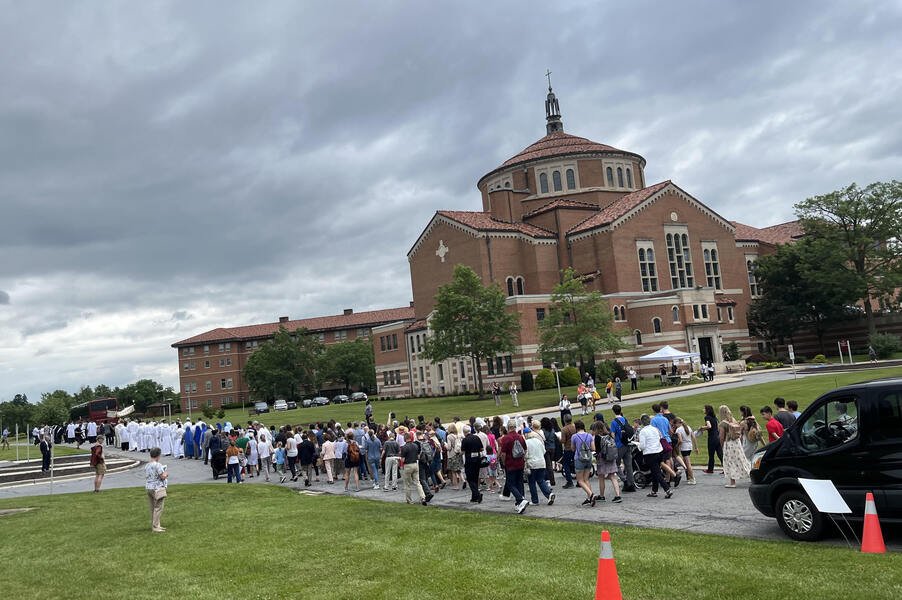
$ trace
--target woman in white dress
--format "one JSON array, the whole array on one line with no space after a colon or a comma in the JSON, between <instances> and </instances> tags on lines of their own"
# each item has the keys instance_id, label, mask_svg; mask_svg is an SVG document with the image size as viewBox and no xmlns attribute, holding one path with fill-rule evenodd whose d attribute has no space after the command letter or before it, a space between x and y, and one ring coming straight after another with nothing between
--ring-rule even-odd
<instances>
[{"instance_id":1,"label":"woman in white dress","mask_svg":"<svg viewBox=\"0 0 902 600\"><path fill-rule=\"evenodd\" d=\"M734 418L728 406L722 405L719 409L720 422L718 426L720 435L723 445L723 462L725 479L729 480L724 487L731 488L736 488L736 480L749 476L750 463L742 449L741 436L741 426Z\"/></svg>"}]
</instances>

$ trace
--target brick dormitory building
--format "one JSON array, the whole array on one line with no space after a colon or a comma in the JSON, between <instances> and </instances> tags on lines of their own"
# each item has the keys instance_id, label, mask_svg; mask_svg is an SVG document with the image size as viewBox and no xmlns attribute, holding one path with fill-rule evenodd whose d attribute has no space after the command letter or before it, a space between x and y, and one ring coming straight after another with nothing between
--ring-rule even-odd
<instances>
[{"instance_id":1,"label":"brick dormitory building","mask_svg":"<svg viewBox=\"0 0 902 600\"><path fill-rule=\"evenodd\" d=\"M659 366L639 363L634 360L665 345L700 353L701 360L722 363L724 345L735 341L744 355L760 348L758 341L750 336L745 316L750 302L760 291L755 276L756 260L802 234L796 221L760 229L728 220L670 180L648 184L645 175L646 161L641 155L565 133L557 100L550 87L546 102L546 135L480 178L476 185L482 197L482 211L436 211L408 252L413 300L412 306L343 317L373 316L357 325L339 324L342 316L283 323L290 329L303 325L318 335L343 330L361 336L364 329L373 339L379 396L411 396L447 394L476 389L475 368L468 358L431 363L421 355L437 288L450 281L455 264L466 264L485 281L500 285L507 295L507 310L518 314L521 326L513 353L494 357L483 366L484 383L519 381L521 371L543 368L538 352L538 323L548 311L553 288L559 283L561 270L573 267L590 289L600 292L610 304L615 323L629 346L618 358L649 376ZM212 398L214 404L223 398L247 391L239 372L253 344L273 335L280 322L211 331L172 345L179 349L181 390L211 381L214 390L201 398ZM209 344L211 360L232 357L232 393L219 388L222 369L207 374L185 369L184 362L209 360L202 350ZM232 344L230 354L221 350L222 344Z\"/></svg>"}]
</instances>

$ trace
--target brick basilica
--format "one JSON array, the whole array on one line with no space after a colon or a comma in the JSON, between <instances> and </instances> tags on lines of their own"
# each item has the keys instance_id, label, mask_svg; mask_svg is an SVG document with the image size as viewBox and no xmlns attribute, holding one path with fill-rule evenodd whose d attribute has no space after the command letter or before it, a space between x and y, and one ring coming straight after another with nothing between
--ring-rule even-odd
<instances>
[{"instance_id":1,"label":"brick basilica","mask_svg":"<svg viewBox=\"0 0 902 600\"><path fill-rule=\"evenodd\" d=\"M562 270L571 267L582 277L589 289L601 292L610 305L615 323L630 347L618 355L622 364L633 365L646 377L659 367L634 360L665 345L700 353L701 360L723 367L723 345L736 341L744 355L758 348L756 340L750 337L746 317L748 304L759 292L754 270L757 259L801 234L795 222L759 229L728 220L670 180L648 184L645 175L646 160L639 154L565 133L558 101L550 86L546 100L546 135L478 180L483 210L478 212L443 210L436 212L408 252L413 296L414 317L372 329L380 396L435 395L475 389L475 369L469 358L432 364L421 356L436 291L451 279L454 265L466 264L485 281L499 284L507 295L507 309L519 314L521 327L513 354L496 356L482 367L485 384L519 382L521 371L543 368L538 353L538 322L544 318Z\"/></svg>"}]
</instances>

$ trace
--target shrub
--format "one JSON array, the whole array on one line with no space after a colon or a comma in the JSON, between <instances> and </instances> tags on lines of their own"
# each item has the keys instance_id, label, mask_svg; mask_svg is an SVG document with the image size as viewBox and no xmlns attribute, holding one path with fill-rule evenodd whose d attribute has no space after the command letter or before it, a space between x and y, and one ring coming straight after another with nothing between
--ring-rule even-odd
<instances>
[{"instance_id":1,"label":"shrub","mask_svg":"<svg viewBox=\"0 0 902 600\"><path fill-rule=\"evenodd\" d=\"M209 420L214 418L216 413L212 407L208 406L203 406L201 411L204 417Z\"/></svg>"},{"instance_id":2,"label":"shrub","mask_svg":"<svg viewBox=\"0 0 902 600\"><path fill-rule=\"evenodd\" d=\"M559 374L561 386L574 386L579 384L581 380L580 371L575 367L570 366L563 369Z\"/></svg>"},{"instance_id":3,"label":"shrub","mask_svg":"<svg viewBox=\"0 0 902 600\"><path fill-rule=\"evenodd\" d=\"M554 373L549 369L542 368L537 374L534 379L534 388L540 390L555 387L556 383Z\"/></svg>"},{"instance_id":4,"label":"shrub","mask_svg":"<svg viewBox=\"0 0 902 600\"><path fill-rule=\"evenodd\" d=\"M533 374L529 371L523 371L521 374L521 382L520 387L521 391L526 392L533 391L535 388Z\"/></svg>"},{"instance_id":5,"label":"shrub","mask_svg":"<svg viewBox=\"0 0 902 600\"><path fill-rule=\"evenodd\" d=\"M723 356L725 361L731 361L738 360L740 356L739 345L735 341L727 344L723 347Z\"/></svg>"},{"instance_id":6,"label":"shrub","mask_svg":"<svg viewBox=\"0 0 902 600\"><path fill-rule=\"evenodd\" d=\"M745 359L748 364L757 363L764 363L773 361L774 357L770 355L761 353L756 353L749 356Z\"/></svg>"},{"instance_id":7,"label":"shrub","mask_svg":"<svg viewBox=\"0 0 902 600\"><path fill-rule=\"evenodd\" d=\"M605 382L609 379L613 380L618 376L623 382L627 379L625 370L621 364L618 361L610 359L606 359L597 364L596 369L597 374L596 381L598 383Z\"/></svg>"},{"instance_id":8,"label":"shrub","mask_svg":"<svg viewBox=\"0 0 902 600\"><path fill-rule=\"evenodd\" d=\"M813 357L812 362L815 363L819 364L823 364L827 363L827 358L822 354L818 354Z\"/></svg>"},{"instance_id":9,"label":"shrub","mask_svg":"<svg viewBox=\"0 0 902 600\"><path fill-rule=\"evenodd\" d=\"M869 343L874 349L878 358L883 359L890 358L893 354L902 350L902 342L899 337L891 334L883 333L873 334L869 339Z\"/></svg>"},{"instance_id":10,"label":"shrub","mask_svg":"<svg viewBox=\"0 0 902 600\"><path fill-rule=\"evenodd\" d=\"M216 418L221 419L223 419L225 416L225 410L221 408L220 408L216 414Z\"/></svg>"}]
</instances>

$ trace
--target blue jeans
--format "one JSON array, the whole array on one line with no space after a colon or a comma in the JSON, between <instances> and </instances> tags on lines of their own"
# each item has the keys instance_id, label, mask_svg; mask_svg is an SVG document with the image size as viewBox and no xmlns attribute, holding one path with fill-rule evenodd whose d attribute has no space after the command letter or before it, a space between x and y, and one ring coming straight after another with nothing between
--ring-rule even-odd
<instances>
[{"instance_id":1,"label":"blue jeans","mask_svg":"<svg viewBox=\"0 0 902 600\"><path fill-rule=\"evenodd\" d=\"M379 472L379 466L380 458L381 457L377 456L373 458L368 457L369 470L371 472L374 484L378 484L379 478L378 474Z\"/></svg>"},{"instance_id":2,"label":"blue jeans","mask_svg":"<svg viewBox=\"0 0 902 600\"><path fill-rule=\"evenodd\" d=\"M234 478L236 483L241 482L240 469L240 464L236 463L237 464L229 464L227 467L227 483L231 483L234 476Z\"/></svg>"},{"instance_id":3,"label":"blue jeans","mask_svg":"<svg viewBox=\"0 0 902 600\"><path fill-rule=\"evenodd\" d=\"M506 476L505 480L509 491L514 497L516 503L519 504L524 499L523 478L523 469L517 470L506 470Z\"/></svg>"},{"instance_id":4,"label":"blue jeans","mask_svg":"<svg viewBox=\"0 0 902 600\"><path fill-rule=\"evenodd\" d=\"M562 460L562 472L567 484L573 485L572 475L574 464L574 452L570 450L564 450Z\"/></svg>"},{"instance_id":5,"label":"blue jeans","mask_svg":"<svg viewBox=\"0 0 902 600\"><path fill-rule=\"evenodd\" d=\"M530 498L533 503L538 503L537 483L543 494L547 499L552 492L550 486L545 477L545 468L541 469L531 469L531 470L528 476L528 482L530 494Z\"/></svg>"},{"instance_id":6,"label":"blue jeans","mask_svg":"<svg viewBox=\"0 0 902 600\"><path fill-rule=\"evenodd\" d=\"M367 459L364 454L359 462L358 467L358 473L361 480L367 476Z\"/></svg>"}]
</instances>

